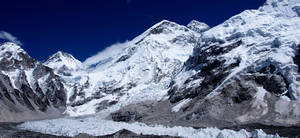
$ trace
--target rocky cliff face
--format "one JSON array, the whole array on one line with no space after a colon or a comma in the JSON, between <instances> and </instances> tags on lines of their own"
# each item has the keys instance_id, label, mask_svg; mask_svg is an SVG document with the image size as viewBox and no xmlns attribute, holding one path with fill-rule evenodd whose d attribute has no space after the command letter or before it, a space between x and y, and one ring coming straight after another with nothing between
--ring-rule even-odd
<instances>
[{"instance_id":1,"label":"rocky cliff face","mask_svg":"<svg viewBox=\"0 0 300 138\"><path fill-rule=\"evenodd\" d=\"M57 75L54 74L51 68L45 66L40 62L33 59L22 49L18 45L11 43L5 43L0 46L0 104L1 108L0 113L0 122L17 122L27 120L44 119L56 117L61 116L61 113L65 110L66 104L66 92L60 79Z\"/></svg>"},{"instance_id":2,"label":"rocky cliff face","mask_svg":"<svg viewBox=\"0 0 300 138\"><path fill-rule=\"evenodd\" d=\"M247 10L239 14L234 16L223 23L217 26L202 32L196 41L194 41L195 45L192 55L184 62L181 69L172 76L167 88L168 94L167 98L150 101L142 101L138 104L132 104L123 108L117 112L111 114L110 118L116 121L138 121L157 124L178 125L200 127L216 126L221 128L245 125L253 125L259 127L260 125L273 126L300 126L300 102L299 98L300 94L299 69L300 19L297 8L300 3L296 0L268 0L263 6L256 10ZM187 26L191 29L200 28L204 26L199 23L193 21Z\"/></svg>"},{"instance_id":3,"label":"rocky cliff face","mask_svg":"<svg viewBox=\"0 0 300 138\"><path fill-rule=\"evenodd\" d=\"M300 94L299 69L298 57L299 53L300 35L299 28L300 19L296 9L300 1L292 0L268 0L265 5L256 10L248 10L203 33L200 41L194 49L193 55L185 63L183 70L174 79L173 85L169 91L171 103L176 103L185 99L191 99L180 112L186 113L180 118L187 121L192 121L204 124L209 124L208 120L219 120L231 124L263 123L269 125L299 125L300 117L300 105L299 98Z\"/></svg>"}]
</instances>

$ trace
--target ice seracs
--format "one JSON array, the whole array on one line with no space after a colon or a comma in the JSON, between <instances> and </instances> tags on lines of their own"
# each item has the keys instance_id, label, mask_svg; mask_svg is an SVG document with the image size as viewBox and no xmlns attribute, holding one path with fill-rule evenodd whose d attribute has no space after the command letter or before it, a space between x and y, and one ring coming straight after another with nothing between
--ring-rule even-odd
<instances>
[{"instance_id":1,"label":"ice seracs","mask_svg":"<svg viewBox=\"0 0 300 138\"><path fill-rule=\"evenodd\" d=\"M197 138L201 137L210 138L230 138L234 137L243 138L255 137L272 138L279 138L279 135L269 135L261 130L253 130L251 133L243 129L238 131L226 129L221 130L221 129L209 127L210 128L205 128L195 129L191 127L183 127L181 126L169 127L161 125L147 125L143 123L137 123L139 122L131 123L115 122L107 120L100 120L96 117L89 117L85 119L78 119L66 118L51 120L37 121L31 122L27 122L18 126L19 128L43 133L56 135L61 136L69 136L73 137L81 133L89 134L95 136L101 136L111 134L123 129L129 130L138 134L149 135L155 135L160 136L165 135L177 137L192 138Z\"/></svg>"}]
</instances>

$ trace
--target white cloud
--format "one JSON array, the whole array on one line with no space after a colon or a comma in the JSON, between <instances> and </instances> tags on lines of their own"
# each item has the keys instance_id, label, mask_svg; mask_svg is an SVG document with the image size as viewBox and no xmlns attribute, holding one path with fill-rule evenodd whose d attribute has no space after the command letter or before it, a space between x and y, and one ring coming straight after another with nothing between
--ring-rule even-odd
<instances>
[{"instance_id":1,"label":"white cloud","mask_svg":"<svg viewBox=\"0 0 300 138\"><path fill-rule=\"evenodd\" d=\"M16 37L9 33L4 31L0 31L0 39L9 40L7 41L13 42L17 44L22 45L22 44Z\"/></svg>"},{"instance_id":2,"label":"white cloud","mask_svg":"<svg viewBox=\"0 0 300 138\"><path fill-rule=\"evenodd\" d=\"M117 43L110 46L99 52L95 55L88 58L83 62L86 66L88 66L98 63L99 61L104 60L115 55L119 54L122 50L130 45L130 42L127 41L123 43Z\"/></svg>"}]
</instances>

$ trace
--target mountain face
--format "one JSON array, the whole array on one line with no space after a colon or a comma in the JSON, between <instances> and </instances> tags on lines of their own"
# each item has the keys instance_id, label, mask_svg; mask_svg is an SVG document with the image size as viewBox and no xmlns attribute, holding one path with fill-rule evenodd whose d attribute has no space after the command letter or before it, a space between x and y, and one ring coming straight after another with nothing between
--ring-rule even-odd
<instances>
[{"instance_id":1,"label":"mountain face","mask_svg":"<svg viewBox=\"0 0 300 138\"><path fill-rule=\"evenodd\" d=\"M156 128L137 123L128 124L119 122L130 122L137 121L149 124L160 124L174 127L174 131L178 132L176 126L182 126L198 128L203 127L234 128L259 128L264 127L273 129L272 132L279 132L274 127L287 128L291 126L298 129L300 124L300 0L267 0L265 4L256 10L247 10L212 28L204 23L193 20L186 26L181 25L165 20L158 23L134 39L111 48L114 52L107 54L100 53L81 63L70 54L59 52L51 56L43 64L31 58L19 47L11 43L7 43L1 46L0 52L0 93L0 103L4 108L0 112L3 120L10 120L11 113L14 121L18 116L12 113L20 112L24 120L30 114L40 117L39 115L48 112L57 115L64 110L67 115L73 116L95 114L94 116L78 118L63 118L44 122L31 122L23 124L22 127L45 132L49 129L56 134L67 134L73 135L83 131L93 134L103 134L105 132L84 130L89 125L92 129L104 127L110 130L123 129L128 127L141 128L136 132L144 132L146 128L151 130ZM258 136L262 134L250 134L241 132L246 137ZM200 131L185 129L193 135ZM221 131L215 137L225 137ZM57 125L59 129L49 127ZM40 130L40 123L45 127ZM68 125L67 129L61 129Z\"/></svg>"},{"instance_id":2,"label":"mountain face","mask_svg":"<svg viewBox=\"0 0 300 138\"><path fill-rule=\"evenodd\" d=\"M129 121L136 120L153 123L163 123L168 121L167 125L190 125L199 127L214 126L222 127L258 123L266 125L299 125L300 107L299 62L300 31L299 4L298 0L268 0L263 6L256 10L247 10L234 16L218 26L211 28L203 23L192 21L186 26L179 25L165 20L155 25L133 40L123 44L122 50L107 57L96 60L91 64L80 63L75 60L68 60L81 67L74 67L69 75L64 75L54 68L57 73L64 79L64 85L68 90L68 105L67 114L74 115L92 114L100 111L108 113L118 110L120 111L110 115L114 121ZM44 65L55 64L50 58Z\"/></svg>"},{"instance_id":3,"label":"mountain face","mask_svg":"<svg viewBox=\"0 0 300 138\"><path fill-rule=\"evenodd\" d=\"M56 117L61 116L61 113L65 110L66 106L66 92L60 79L60 78L53 73L52 69L45 66L40 62L33 59L22 49L18 45L11 43L5 43L0 46L0 104L1 108L0 113L0 122L17 122L27 120L40 119L44 119Z\"/></svg>"},{"instance_id":4,"label":"mountain face","mask_svg":"<svg viewBox=\"0 0 300 138\"><path fill-rule=\"evenodd\" d=\"M70 74L70 73L79 69L82 65L82 64L79 60L75 59L72 55L64 52L59 51L48 58L43 64L51 68L55 71L55 73L60 75L63 76L69 76L73 74Z\"/></svg>"},{"instance_id":5,"label":"mountain face","mask_svg":"<svg viewBox=\"0 0 300 138\"><path fill-rule=\"evenodd\" d=\"M200 33L194 31L184 26L176 24L176 23L164 20L150 28L141 35L130 41L124 43L121 51L98 61L94 61L93 64L84 64L76 70L70 73L74 75L67 76L62 73L57 74L64 77L65 83L65 87L69 89L68 105L69 105L68 113L72 115L92 114L116 104L128 104L145 100L151 100L162 97L162 95L166 95L168 86L172 77L179 72L183 64L192 53L193 48L200 35ZM50 67L56 66L57 62L50 57L44 64ZM79 65L76 60L69 60L73 65ZM59 72L59 68L55 67L55 72ZM68 64L64 66L68 68Z\"/></svg>"},{"instance_id":6,"label":"mountain face","mask_svg":"<svg viewBox=\"0 0 300 138\"><path fill-rule=\"evenodd\" d=\"M210 28L207 24L194 20L192 20L187 26L188 28L196 32L201 33L202 33L210 29Z\"/></svg>"},{"instance_id":7,"label":"mountain face","mask_svg":"<svg viewBox=\"0 0 300 138\"><path fill-rule=\"evenodd\" d=\"M258 123L269 125L299 125L300 117L300 77L299 71L300 21L298 7L300 1L294 0L267 0L265 5L256 10L247 10L233 17L221 24L203 33L197 45L194 49L193 54L185 63L183 70L175 76L169 92L170 96L169 99L171 103L182 103L182 108L178 109L182 115L178 119L197 124L218 126L222 124L232 125Z\"/></svg>"}]
</instances>

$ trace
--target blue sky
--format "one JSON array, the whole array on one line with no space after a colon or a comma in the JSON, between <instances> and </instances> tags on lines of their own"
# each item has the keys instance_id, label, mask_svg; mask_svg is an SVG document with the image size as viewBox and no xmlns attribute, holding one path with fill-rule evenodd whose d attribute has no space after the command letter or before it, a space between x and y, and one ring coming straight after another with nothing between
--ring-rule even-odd
<instances>
[{"instance_id":1,"label":"blue sky","mask_svg":"<svg viewBox=\"0 0 300 138\"><path fill-rule=\"evenodd\" d=\"M102 50L106 47L118 42L123 42L134 38L156 23L164 19L176 22L180 24L185 25L193 19L204 22L211 26L217 25L234 15L239 13L246 9L256 9L263 4L265 0L173 0L32 0L28 1L24 0L7 0L1 1L0 16L0 32L5 31L10 33L21 41L23 48L33 57L39 60L43 60L57 51L62 51L70 53L78 59L82 61Z\"/></svg>"}]
</instances>

